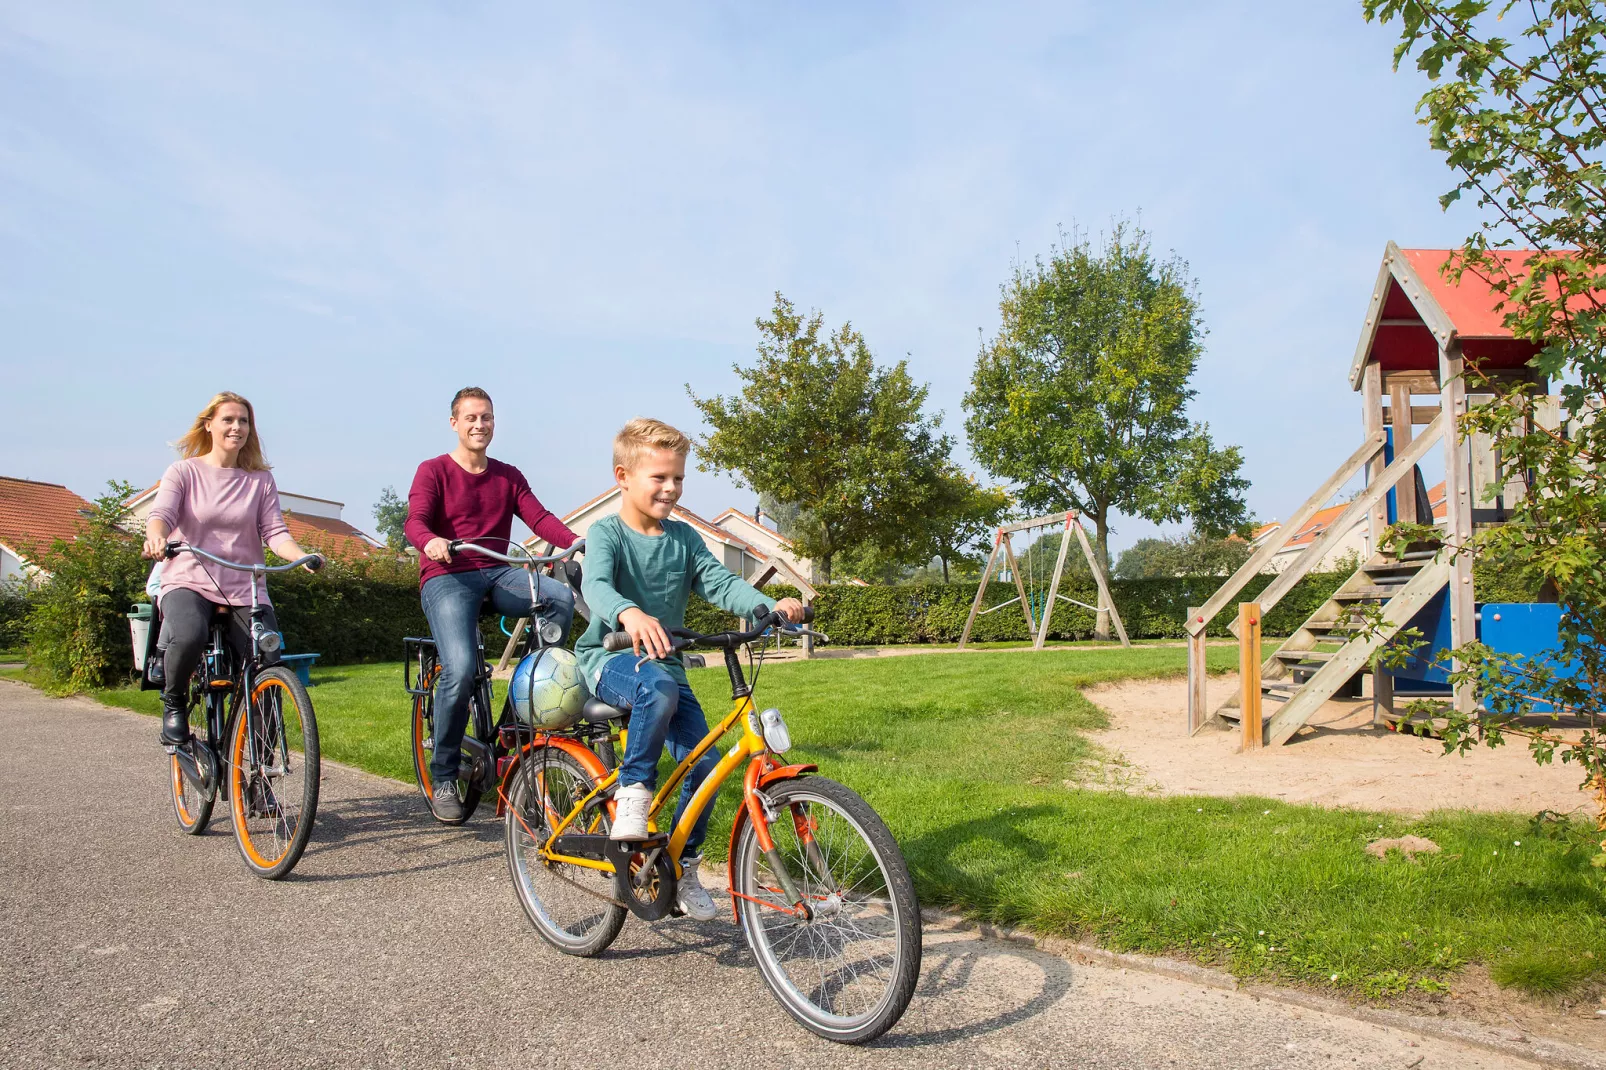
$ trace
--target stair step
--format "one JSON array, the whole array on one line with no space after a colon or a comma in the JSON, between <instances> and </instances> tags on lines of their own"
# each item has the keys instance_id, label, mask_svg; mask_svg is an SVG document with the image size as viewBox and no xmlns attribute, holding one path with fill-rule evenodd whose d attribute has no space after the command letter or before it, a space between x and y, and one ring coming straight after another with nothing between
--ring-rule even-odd
<instances>
[{"instance_id":1,"label":"stair step","mask_svg":"<svg viewBox=\"0 0 1606 1070\"><path fill-rule=\"evenodd\" d=\"M1428 560L1417 560L1395 561L1391 560L1367 564L1363 566L1361 571L1371 574L1386 574L1406 576L1415 573L1427 564ZM1399 582L1404 582L1403 577Z\"/></svg>"},{"instance_id":2,"label":"stair step","mask_svg":"<svg viewBox=\"0 0 1606 1070\"><path fill-rule=\"evenodd\" d=\"M1326 661L1331 659L1336 652L1330 651L1304 650L1277 650L1274 655L1277 659L1289 662L1312 661Z\"/></svg>"},{"instance_id":3,"label":"stair step","mask_svg":"<svg viewBox=\"0 0 1606 1070\"><path fill-rule=\"evenodd\" d=\"M1293 683L1272 682L1262 684L1262 694L1275 694L1292 696L1302 689L1303 684Z\"/></svg>"},{"instance_id":4,"label":"stair step","mask_svg":"<svg viewBox=\"0 0 1606 1070\"><path fill-rule=\"evenodd\" d=\"M1349 591L1342 591L1333 595L1333 600L1341 602L1350 602L1370 600L1386 600L1392 597L1402 589L1403 585L1369 585Z\"/></svg>"}]
</instances>

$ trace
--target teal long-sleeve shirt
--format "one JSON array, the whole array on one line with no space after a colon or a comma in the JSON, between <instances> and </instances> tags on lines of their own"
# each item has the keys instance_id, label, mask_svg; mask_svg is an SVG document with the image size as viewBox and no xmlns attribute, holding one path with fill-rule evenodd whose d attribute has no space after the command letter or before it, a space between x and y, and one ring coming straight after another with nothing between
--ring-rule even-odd
<instances>
[{"instance_id":1,"label":"teal long-sleeve shirt","mask_svg":"<svg viewBox=\"0 0 1606 1070\"><path fill-rule=\"evenodd\" d=\"M658 619L665 629L683 627L690 593L695 590L704 599L740 617L751 617L760 606L772 610L776 603L723 566L708 549L699 534L689 524L665 518L662 536L647 536L631 528L616 514L594 523L585 534L586 544L581 592L593 616L574 649L585 678L593 691L604 664L611 656L635 656L630 650L611 654L602 649L603 636L617 629L619 613L633 606ZM657 661L680 682L687 682L679 655Z\"/></svg>"}]
</instances>

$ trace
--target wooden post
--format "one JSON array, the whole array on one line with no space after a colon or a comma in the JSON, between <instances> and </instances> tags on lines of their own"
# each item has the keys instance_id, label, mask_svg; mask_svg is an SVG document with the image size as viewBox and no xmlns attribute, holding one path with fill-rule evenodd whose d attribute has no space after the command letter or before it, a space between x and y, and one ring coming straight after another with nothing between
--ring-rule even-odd
<instances>
[{"instance_id":1,"label":"wooden post","mask_svg":"<svg viewBox=\"0 0 1606 1070\"><path fill-rule=\"evenodd\" d=\"M985 565L975 597L958 645L958 649L964 649L972 630L975 621L981 609L985 596L986 586L995 567L1003 539L1003 532L999 531L995 536L995 543Z\"/></svg>"},{"instance_id":2,"label":"wooden post","mask_svg":"<svg viewBox=\"0 0 1606 1070\"><path fill-rule=\"evenodd\" d=\"M1198 633L1188 633L1188 729L1190 737L1197 733L1209 717L1207 697L1206 634L1202 628ZM1199 607L1188 607L1188 621L1195 621L1201 612Z\"/></svg>"},{"instance_id":3,"label":"wooden post","mask_svg":"<svg viewBox=\"0 0 1606 1070\"><path fill-rule=\"evenodd\" d=\"M513 654L525 628L528 624L528 618L519 618L514 627L499 661L495 671L499 673L507 670Z\"/></svg>"},{"instance_id":4,"label":"wooden post","mask_svg":"<svg viewBox=\"0 0 1606 1070\"><path fill-rule=\"evenodd\" d=\"M1453 338L1441 345L1439 355L1442 415L1445 421L1446 525L1446 538L1452 549L1448 598L1450 608L1451 646L1457 648L1475 639L1475 598L1469 545L1473 534L1469 460L1466 443L1462 440L1460 419L1466 413L1466 395L1463 377L1464 363L1459 341ZM1454 705L1457 711L1469 716L1474 712L1474 690L1469 682L1455 688ZM1463 668L1460 659L1452 661L1453 669Z\"/></svg>"},{"instance_id":5,"label":"wooden post","mask_svg":"<svg viewBox=\"0 0 1606 1070\"><path fill-rule=\"evenodd\" d=\"M1387 716L1394 713L1393 700L1393 679L1391 670L1379 664L1373 666L1373 725L1380 728L1386 724Z\"/></svg>"},{"instance_id":6,"label":"wooden post","mask_svg":"<svg viewBox=\"0 0 1606 1070\"><path fill-rule=\"evenodd\" d=\"M1391 417L1394 456L1398 457L1409 445L1413 436L1413 423L1411 403L1411 389L1408 383L1401 382L1390 385ZM1408 476L1399 481L1395 487L1398 520L1402 523L1415 523L1417 515L1415 499L1415 476Z\"/></svg>"},{"instance_id":7,"label":"wooden post","mask_svg":"<svg viewBox=\"0 0 1606 1070\"><path fill-rule=\"evenodd\" d=\"M1078 519L1072 522L1097 586L1101 605L1108 607L1108 613L1124 648L1129 648L1131 645L1112 595L1110 591L1101 565L1084 529Z\"/></svg>"},{"instance_id":8,"label":"wooden post","mask_svg":"<svg viewBox=\"0 0 1606 1070\"><path fill-rule=\"evenodd\" d=\"M1054 606L1057 600L1059 587L1072 533L1073 514L1067 513L1065 529L1062 534L1062 542L1057 557L1040 624L1034 642L1034 649L1040 650L1044 647Z\"/></svg>"},{"instance_id":9,"label":"wooden post","mask_svg":"<svg viewBox=\"0 0 1606 1070\"><path fill-rule=\"evenodd\" d=\"M1381 437L1383 430L1381 395L1381 367L1373 361L1365 366L1363 381L1363 417L1365 432L1368 440ZM1368 516L1369 552L1374 555L1381 550L1383 535L1387 527L1387 500L1374 504ZM1383 471L1385 463L1380 452L1367 463L1368 483L1374 481Z\"/></svg>"},{"instance_id":10,"label":"wooden post","mask_svg":"<svg viewBox=\"0 0 1606 1070\"><path fill-rule=\"evenodd\" d=\"M1017 560L1013 552L1010 534L1006 531L1001 535L1005 557L1017 590L1027 627L1027 633L1030 638L1035 632L1037 624L1025 590Z\"/></svg>"},{"instance_id":11,"label":"wooden post","mask_svg":"<svg viewBox=\"0 0 1606 1070\"><path fill-rule=\"evenodd\" d=\"M1239 605L1240 643L1241 719L1243 738L1242 749L1246 751L1263 747L1261 672L1261 609L1258 603L1246 602Z\"/></svg>"}]
</instances>

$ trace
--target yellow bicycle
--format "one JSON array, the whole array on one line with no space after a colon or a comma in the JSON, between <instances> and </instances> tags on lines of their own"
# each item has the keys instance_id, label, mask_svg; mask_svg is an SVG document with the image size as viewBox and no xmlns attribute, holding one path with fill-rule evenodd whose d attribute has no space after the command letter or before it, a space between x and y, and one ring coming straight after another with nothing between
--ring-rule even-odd
<instances>
[{"instance_id":1,"label":"yellow bicycle","mask_svg":"<svg viewBox=\"0 0 1606 1070\"><path fill-rule=\"evenodd\" d=\"M740 726L741 737L722 757L672 831L650 822L648 840L621 842L608 839L617 774L598 757L596 742L612 737L622 750L630 714L592 698L574 729L558 732L512 726L503 731L520 734L502 778L498 804L504 815L507 859L520 902L537 931L558 950L583 957L600 954L617 937L629 912L651 922L674 912L680 853L697 819L713 803L723 783L744 766L741 803L731 829L727 886L734 914L767 984L784 1008L805 1027L830 1040L857 1044L881 1035L903 1015L918 979L921 951L920 910L904 858L882 819L852 788L813 774L817 766L780 762L792 742L779 710L757 712L738 652L773 628L792 632L782 617L765 615L748 631L706 635L676 628L674 650L697 646L722 650L732 686L732 709L662 783L651 805L655 817L676 794L689 770L728 733ZM629 637L621 631L606 637L609 650L629 648Z\"/></svg>"}]
</instances>

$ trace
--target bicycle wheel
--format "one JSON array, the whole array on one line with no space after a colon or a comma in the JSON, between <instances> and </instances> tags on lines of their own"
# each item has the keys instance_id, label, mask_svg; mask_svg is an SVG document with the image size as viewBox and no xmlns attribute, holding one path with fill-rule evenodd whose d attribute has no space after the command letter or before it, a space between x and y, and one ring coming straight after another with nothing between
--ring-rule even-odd
<instances>
[{"instance_id":1,"label":"bicycle wheel","mask_svg":"<svg viewBox=\"0 0 1606 1070\"><path fill-rule=\"evenodd\" d=\"M236 841L248 869L266 879L280 879L296 865L310 837L316 814L321 766L318 732L312 704L296 674L276 666L258 675L247 702L237 707L228 734L227 767Z\"/></svg>"},{"instance_id":2,"label":"bicycle wheel","mask_svg":"<svg viewBox=\"0 0 1606 1070\"><path fill-rule=\"evenodd\" d=\"M556 748L544 747L530 750L522 762L532 764L510 777L505 823L507 861L520 904L539 934L561 952L582 957L598 955L614 941L625 922L626 908L614 902L612 875L577 865L548 862L539 851L554 827L595 785L591 776L575 758ZM605 811L599 808L584 827L569 826L577 831L605 834L610 826Z\"/></svg>"},{"instance_id":3,"label":"bicycle wheel","mask_svg":"<svg viewBox=\"0 0 1606 1070\"><path fill-rule=\"evenodd\" d=\"M815 1034L841 1043L861 1043L879 1036L898 1021L909 1003L918 978L921 955L920 911L905 861L884 822L855 791L822 777L787 780L766 791L781 815L769 826L779 864L812 912L812 919L791 913L791 903L750 822L745 825L731 865L743 931L764 979L787 1012Z\"/></svg>"},{"instance_id":4,"label":"bicycle wheel","mask_svg":"<svg viewBox=\"0 0 1606 1070\"><path fill-rule=\"evenodd\" d=\"M178 757L169 756L170 780L173 812L180 829L188 835L200 835L206 830L216 801L216 785L209 791L204 790L184 775ZM193 701L193 693L189 717L192 736L204 740L207 735L207 708L205 700ZM192 685L192 692L199 693L200 688Z\"/></svg>"},{"instance_id":5,"label":"bicycle wheel","mask_svg":"<svg viewBox=\"0 0 1606 1070\"><path fill-rule=\"evenodd\" d=\"M424 694L414 695L412 721L412 750L416 782L427 803L432 804L433 784L430 768L434 735L433 706L433 691L426 690ZM482 790L478 785L460 777L458 781L459 796L464 808L464 821L472 816L481 801ZM440 670L438 664L433 666L420 685L426 689L431 689ZM470 725L474 721L470 711Z\"/></svg>"}]
</instances>

